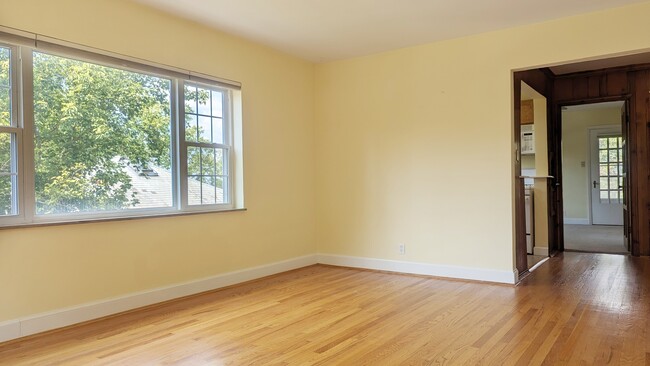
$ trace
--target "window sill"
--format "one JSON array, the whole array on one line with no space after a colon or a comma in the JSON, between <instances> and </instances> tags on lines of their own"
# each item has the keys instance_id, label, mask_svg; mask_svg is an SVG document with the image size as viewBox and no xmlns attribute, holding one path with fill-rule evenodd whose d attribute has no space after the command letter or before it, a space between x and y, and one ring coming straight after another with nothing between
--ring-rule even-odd
<instances>
[{"instance_id":1,"label":"window sill","mask_svg":"<svg viewBox=\"0 0 650 366\"><path fill-rule=\"evenodd\" d=\"M25 223L12 223L4 225L0 224L0 230L22 228L65 225L120 221L171 217L210 214L232 212L240 212L247 211L247 208L230 208L232 209L214 210L202 210L178 212L162 213L139 215L128 215L112 217L98 218L91 218L75 219L56 221L57 220Z\"/></svg>"}]
</instances>

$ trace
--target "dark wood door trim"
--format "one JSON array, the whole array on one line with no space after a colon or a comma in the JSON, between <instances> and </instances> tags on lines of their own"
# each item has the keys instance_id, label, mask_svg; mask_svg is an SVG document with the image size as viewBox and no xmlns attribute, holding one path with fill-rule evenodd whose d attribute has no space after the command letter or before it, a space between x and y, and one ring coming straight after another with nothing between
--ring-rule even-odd
<instances>
[{"instance_id":1,"label":"dark wood door trim","mask_svg":"<svg viewBox=\"0 0 650 366\"><path fill-rule=\"evenodd\" d=\"M516 152L515 153L514 183L515 203L515 263L519 279L523 278L528 269L527 264L525 221L524 217L525 213L525 207L524 186L523 179L520 178L521 174L521 155L520 151L521 141L521 118L520 111L521 89L522 73L514 73L513 81L514 83L513 93L514 119L514 135Z\"/></svg>"},{"instance_id":2,"label":"dark wood door trim","mask_svg":"<svg viewBox=\"0 0 650 366\"><path fill-rule=\"evenodd\" d=\"M514 172L515 196L515 265L520 278L528 271L527 262L525 223L525 195L523 178L521 180L521 156L520 152L521 132L521 117L520 113L521 91L521 82L524 82L546 98L547 102L547 133L550 137L554 133L551 115L552 115L552 104L553 83L552 74L542 69L515 72L513 74L514 137L516 149L516 155ZM554 239L557 235L557 231L555 227L552 223L557 218L551 216L551 206L550 204L552 183L548 182L547 190L549 199L548 206L549 222L549 250L554 249L551 242L556 243ZM551 164L551 150L549 149L548 163ZM551 170L549 165L549 174L552 175Z\"/></svg>"}]
</instances>

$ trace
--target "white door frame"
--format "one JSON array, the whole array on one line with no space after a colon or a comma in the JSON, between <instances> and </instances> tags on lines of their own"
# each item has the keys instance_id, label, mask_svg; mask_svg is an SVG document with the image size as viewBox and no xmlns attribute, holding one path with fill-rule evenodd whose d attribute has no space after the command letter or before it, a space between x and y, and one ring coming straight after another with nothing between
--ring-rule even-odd
<instances>
[{"instance_id":1,"label":"white door frame","mask_svg":"<svg viewBox=\"0 0 650 366\"><path fill-rule=\"evenodd\" d=\"M592 159L592 138L594 134L603 133L622 134L622 126L619 124L612 124L610 125L603 125L588 127L587 140L587 162L588 168L587 181L586 181L588 189L589 194L588 205L588 210L589 224L593 226L593 204L592 206L593 198L592 179L594 170Z\"/></svg>"}]
</instances>

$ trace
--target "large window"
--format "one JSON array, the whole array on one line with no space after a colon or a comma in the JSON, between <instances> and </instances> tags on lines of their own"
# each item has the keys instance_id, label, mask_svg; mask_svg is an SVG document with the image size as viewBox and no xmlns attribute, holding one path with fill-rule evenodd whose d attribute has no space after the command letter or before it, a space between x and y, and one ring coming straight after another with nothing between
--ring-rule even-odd
<instances>
[{"instance_id":1,"label":"large window","mask_svg":"<svg viewBox=\"0 0 650 366\"><path fill-rule=\"evenodd\" d=\"M193 81L170 72L151 72L145 65L141 71L131 63L126 68L109 57L80 52L51 51L0 44L0 226L28 223L161 214L196 210L211 211L233 208L233 89L209 80Z\"/></svg>"}]
</instances>

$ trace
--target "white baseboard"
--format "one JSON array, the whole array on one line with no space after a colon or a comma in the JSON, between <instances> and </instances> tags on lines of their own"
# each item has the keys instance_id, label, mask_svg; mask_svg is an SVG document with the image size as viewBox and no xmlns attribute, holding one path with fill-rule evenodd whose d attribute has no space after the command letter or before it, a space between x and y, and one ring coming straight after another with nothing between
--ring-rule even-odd
<instances>
[{"instance_id":1,"label":"white baseboard","mask_svg":"<svg viewBox=\"0 0 650 366\"><path fill-rule=\"evenodd\" d=\"M173 299L216 289L315 264L317 263L317 255L308 255L283 261L218 275L202 279L154 289L66 308L0 323L0 342L6 341L102 317Z\"/></svg>"},{"instance_id":2,"label":"white baseboard","mask_svg":"<svg viewBox=\"0 0 650 366\"><path fill-rule=\"evenodd\" d=\"M548 247L534 247L534 255L539 256L547 256L549 255L549 251Z\"/></svg>"},{"instance_id":3,"label":"white baseboard","mask_svg":"<svg viewBox=\"0 0 650 366\"><path fill-rule=\"evenodd\" d=\"M590 225L590 220L587 218L564 218L564 224L581 225Z\"/></svg>"},{"instance_id":4,"label":"white baseboard","mask_svg":"<svg viewBox=\"0 0 650 366\"><path fill-rule=\"evenodd\" d=\"M380 259L326 254L318 254L317 262L324 264L360 268L386 271L452 278L511 284L516 284L516 271L506 271L445 265L413 262Z\"/></svg>"},{"instance_id":5,"label":"white baseboard","mask_svg":"<svg viewBox=\"0 0 650 366\"><path fill-rule=\"evenodd\" d=\"M9 321L0 323L0 342L2 342L18 338L20 337L20 322L16 320Z\"/></svg>"},{"instance_id":6,"label":"white baseboard","mask_svg":"<svg viewBox=\"0 0 650 366\"><path fill-rule=\"evenodd\" d=\"M305 256L242 270L226 273L202 279L130 294L39 314L0 323L0 342L7 341L67 326L178 298L220 288L319 263L333 265L371 269L414 274L512 284L516 283L516 271L505 271L434 264L323 254Z\"/></svg>"}]
</instances>

